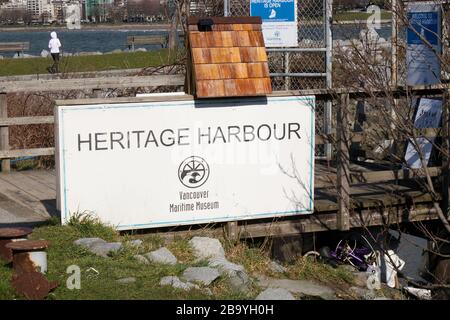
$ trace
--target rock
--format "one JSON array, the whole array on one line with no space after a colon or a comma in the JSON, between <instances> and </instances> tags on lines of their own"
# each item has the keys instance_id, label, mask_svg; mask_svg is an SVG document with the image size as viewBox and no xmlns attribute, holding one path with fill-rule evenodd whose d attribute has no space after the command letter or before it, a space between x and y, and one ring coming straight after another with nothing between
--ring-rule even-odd
<instances>
[{"instance_id":1,"label":"rock","mask_svg":"<svg viewBox=\"0 0 450 320\"><path fill-rule=\"evenodd\" d=\"M99 243L92 246L89 250L93 253L99 256L103 257L107 257L114 252L118 251L122 248L122 244L119 242L115 242L113 243Z\"/></svg>"},{"instance_id":2,"label":"rock","mask_svg":"<svg viewBox=\"0 0 450 320\"><path fill-rule=\"evenodd\" d=\"M95 245L100 244L105 244L106 242L106 241L100 238L81 238L73 242L76 245L85 247L89 249Z\"/></svg>"},{"instance_id":3,"label":"rock","mask_svg":"<svg viewBox=\"0 0 450 320\"><path fill-rule=\"evenodd\" d=\"M292 293L296 293L305 296L315 297L320 298L326 300L332 300L336 299L335 292L334 290L326 286L318 284L312 281L306 280L277 279L263 276L258 276L258 282L259 286L269 288L280 288L288 290Z\"/></svg>"},{"instance_id":4,"label":"rock","mask_svg":"<svg viewBox=\"0 0 450 320\"><path fill-rule=\"evenodd\" d=\"M207 237L194 237L188 242L192 247L194 251L195 256L199 259L205 259L221 257L225 257L225 253L222 245L218 239L211 238Z\"/></svg>"},{"instance_id":5,"label":"rock","mask_svg":"<svg viewBox=\"0 0 450 320\"><path fill-rule=\"evenodd\" d=\"M206 267L191 267L186 269L183 273L183 278L188 281L196 282L200 283L204 285L208 285L210 284L220 276L220 274L218 270L214 268Z\"/></svg>"},{"instance_id":6,"label":"rock","mask_svg":"<svg viewBox=\"0 0 450 320\"><path fill-rule=\"evenodd\" d=\"M97 55L102 55L102 53L98 51L96 52L80 52L76 55L81 56Z\"/></svg>"},{"instance_id":7,"label":"rock","mask_svg":"<svg viewBox=\"0 0 450 320\"><path fill-rule=\"evenodd\" d=\"M129 278L124 278L116 280L116 282L120 283L121 284L127 284L136 282L136 278L132 277L127 277Z\"/></svg>"},{"instance_id":8,"label":"rock","mask_svg":"<svg viewBox=\"0 0 450 320\"><path fill-rule=\"evenodd\" d=\"M120 53L124 52L120 49L116 49L114 50L113 50L109 53L114 54Z\"/></svg>"},{"instance_id":9,"label":"rock","mask_svg":"<svg viewBox=\"0 0 450 320\"><path fill-rule=\"evenodd\" d=\"M149 260L142 255L134 255L133 257L140 263L145 264L149 264Z\"/></svg>"},{"instance_id":10,"label":"rock","mask_svg":"<svg viewBox=\"0 0 450 320\"><path fill-rule=\"evenodd\" d=\"M372 273L362 272L353 272L353 277L354 275L353 281L356 286L361 287L367 288L367 283L368 278L371 274Z\"/></svg>"},{"instance_id":11,"label":"rock","mask_svg":"<svg viewBox=\"0 0 450 320\"><path fill-rule=\"evenodd\" d=\"M138 248L142 246L143 242L143 241L139 239L134 239L136 240L129 241L128 244L133 247Z\"/></svg>"},{"instance_id":12,"label":"rock","mask_svg":"<svg viewBox=\"0 0 450 320\"><path fill-rule=\"evenodd\" d=\"M357 270L356 268L351 265L346 264L341 266L340 267L340 268L348 272L353 273Z\"/></svg>"},{"instance_id":13,"label":"rock","mask_svg":"<svg viewBox=\"0 0 450 320\"><path fill-rule=\"evenodd\" d=\"M45 58L49 56L50 55L49 51L48 51L44 49L41 51L41 52L40 56Z\"/></svg>"},{"instance_id":14,"label":"rock","mask_svg":"<svg viewBox=\"0 0 450 320\"><path fill-rule=\"evenodd\" d=\"M187 291L193 289L193 288L198 289L200 288L196 285L189 282L183 282L176 276L167 276L160 279L160 286L164 286L169 285L175 288L185 290Z\"/></svg>"},{"instance_id":15,"label":"rock","mask_svg":"<svg viewBox=\"0 0 450 320\"><path fill-rule=\"evenodd\" d=\"M349 291L355 295L358 298L366 299L367 295L369 291L369 290L359 287L354 286L349 288Z\"/></svg>"},{"instance_id":16,"label":"rock","mask_svg":"<svg viewBox=\"0 0 450 320\"><path fill-rule=\"evenodd\" d=\"M267 288L257 296L255 300L296 300L294 296L287 290L282 288Z\"/></svg>"},{"instance_id":17,"label":"rock","mask_svg":"<svg viewBox=\"0 0 450 320\"><path fill-rule=\"evenodd\" d=\"M63 57L70 57L74 55L75 54L73 54L69 52L64 52L60 55Z\"/></svg>"},{"instance_id":18,"label":"rock","mask_svg":"<svg viewBox=\"0 0 450 320\"><path fill-rule=\"evenodd\" d=\"M270 270L274 272L275 273L284 273L288 270L286 268L277 262L275 261L270 261L269 266Z\"/></svg>"},{"instance_id":19,"label":"rock","mask_svg":"<svg viewBox=\"0 0 450 320\"><path fill-rule=\"evenodd\" d=\"M147 52L147 49L145 48L139 48L135 49L135 52Z\"/></svg>"},{"instance_id":20,"label":"rock","mask_svg":"<svg viewBox=\"0 0 450 320\"><path fill-rule=\"evenodd\" d=\"M372 300L392 300L386 297L376 297Z\"/></svg>"},{"instance_id":21,"label":"rock","mask_svg":"<svg viewBox=\"0 0 450 320\"><path fill-rule=\"evenodd\" d=\"M5 58L1 55L0 56L0 60L3 59Z\"/></svg>"},{"instance_id":22,"label":"rock","mask_svg":"<svg viewBox=\"0 0 450 320\"><path fill-rule=\"evenodd\" d=\"M216 268L220 271L221 275L225 275L229 278L231 286L236 290L242 291L248 289L248 284L250 283L250 279L246 272L245 273L245 268L241 265L236 264L229 261L224 257L217 257L209 260L209 266Z\"/></svg>"},{"instance_id":23,"label":"rock","mask_svg":"<svg viewBox=\"0 0 450 320\"><path fill-rule=\"evenodd\" d=\"M159 249L151 252L144 255L149 261L156 263L160 263L165 264L174 265L178 262L176 258L167 248L163 247Z\"/></svg>"}]
</instances>

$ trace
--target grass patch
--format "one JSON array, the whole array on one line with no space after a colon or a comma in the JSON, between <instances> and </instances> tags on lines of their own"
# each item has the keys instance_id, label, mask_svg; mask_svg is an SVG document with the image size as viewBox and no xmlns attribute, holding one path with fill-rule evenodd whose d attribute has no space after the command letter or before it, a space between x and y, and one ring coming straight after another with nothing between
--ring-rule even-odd
<instances>
[{"instance_id":1,"label":"grass patch","mask_svg":"<svg viewBox=\"0 0 450 320\"><path fill-rule=\"evenodd\" d=\"M176 58L174 54L170 55L168 49L145 52L124 53L84 56L61 57L60 64L60 72L64 73L97 71L126 69L141 68L166 64L171 62ZM32 74L48 74L47 68L53 64L51 57L43 58L4 59L0 59L0 76L8 76Z\"/></svg>"},{"instance_id":2,"label":"grass patch","mask_svg":"<svg viewBox=\"0 0 450 320\"><path fill-rule=\"evenodd\" d=\"M350 271L340 266L334 268L330 265L318 262L311 258L299 257L294 264L288 267L287 273L290 279L301 279L316 280L325 284L346 287L353 284L354 278Z\"/></svg>"},{"instance_id":3,"label":"grass patch","mask_svg":"<svg viewBox=\"0 0 450 320\"><path fill-rule=\"evenodd\" d=\"M45 239L51 242L48 252L48 269L47 278L51 281L57 281L60 285L46 298L62 300L71 299L91 300L112 299L136 299L140 300L155 299L247 299L247 295L232 290L225 279L221 278L209 286L213 295L209 295L205 289L185 291L169 287L160 287L159 282L162 277L171 275L180 276L188 266L202 264L202 262L194 262L191 253L191 249L188 245L187 239L178 238L166 246L176 255L180 262L174 266L155 264L139 264L133 256L137 254L143 254L156 249L164 245L164 241L158 236L151 235L145 236L121 235L111 227L103 225L94 216L86 213L76 215L66 226L49 224L34 229L31 239ZM82 247L76 246L72 242L82 237L99 237L109 241L120 241L125 245L122 250L108 258L98 257ZM9 266L0 263L0 299L21 299L10 286L12 271ZM81 271L81 289L69 290L66 285L67 281L72 274L67 274L67 268L72 265L77 265ZM138 238L144 242L140 249L132 246L126 242ZM116 280L128 277L135 277L137 282L126 284L120 284Z\"/></svg>"},{"instance_id":4,"label":"grass patch","mask_svg":"<svg viewBox=\"0 0 450 320\"><path fill-rule=\"evenodd\" d=\"M237 245L231 246L227 248L227 256L229 260L235 263L243 265L249 274L254 275L261 274L271 276L279 275L272 272L269 266L270 260L269 254L261 248L257 247L251 249L246 243L238 243Z\"/></svg>"}]
</instances>

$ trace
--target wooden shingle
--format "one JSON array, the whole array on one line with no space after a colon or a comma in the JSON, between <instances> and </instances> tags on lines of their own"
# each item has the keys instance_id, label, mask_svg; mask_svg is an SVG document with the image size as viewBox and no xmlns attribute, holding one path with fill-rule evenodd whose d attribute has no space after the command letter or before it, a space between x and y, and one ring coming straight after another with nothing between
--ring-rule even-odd
<instances>
[{"instance_id":1,"label":"wooden shingle","mask_svg":"<svg viewBox=\"0 0 450 320\"><path fill-rule=\"evenodd\" d=\"M199 18L189 17L188 22L188 46L189 50L188 63L188 73L191 77L188 81L188 92L200 98L209 98L239 96L259 96L268 94L272 92L269 74L268 61L262 33L260 17L215 17Z\"/></svg>"}]
</instances>

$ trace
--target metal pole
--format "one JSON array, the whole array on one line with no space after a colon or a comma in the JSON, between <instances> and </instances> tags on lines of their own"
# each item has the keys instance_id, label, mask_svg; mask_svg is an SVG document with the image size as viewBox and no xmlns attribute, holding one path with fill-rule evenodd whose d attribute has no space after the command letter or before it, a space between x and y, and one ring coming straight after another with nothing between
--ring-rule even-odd
<instances>
[{"instance_id":1,"label":"metal pole","mask_svg":"<svg viewBox=\"0 0 450 320\"><path fill-rule=\"evenodd\" d=\"M399 9L398 5L397 0L392 0L392 18L391 22L392 26L391 45L391 58L392 62L391 69L391 87L396 88L398 84L398 30L398 19ZM398 99L394 99L393 102L394 102L391 111L391 122L390 126L393 133L396 127L395 122L397 117L396 115L396 111L398 104ZM390 139L391 151L395 156L397 153L397 148L396 141Z\"/></svg>"},{"instance_id":2,"label":"metal pole","mask_svg":"<svg viewBox=\"0 0 450 320\"><path fill-rule=\"evenodd\" d=\"M229 16L229 9L230 5L229 4L229 0L224 0L224 16L227 17Z\"/></svg>"},{"instance_id":3,"label":"metal pole","mask_svg":"<svg viewBox=\"0 0 450 320\"><path fill-rule=\"evenodd\" d=\"M285 78L285 89L286 91L290 90L290 77L287 75L290 73L289 70L289 52L285 52L285 66L284 71L286 75Z\"/></svg>"},{"instance_id":4,"label":"metal pole","mask_svg":"<svg viewBox=\"0 0 450 320\"><path fill-rule=\"evenodd\" d=\"M398 31L398 15L397 17L398 11L397 0L392 0L392 18L391 22L392 26L391 47L391 57L392 61L391 74L391 86L396 87L398 84L398 64L397 57L398 59L397 53Z\"/></svg>"},{"instance_id":5,"label":"metal pole","mask_svg":"<svg viewBox=\"0 0 450 320\"><path fill-rule=\"evenodd\" d=\"M325 10L325 24L326 46L326 80L327 88L332 88L332 51L333 47L332 32L332 16L333 0L324 0ZM324 115L324 132L327 134L331 134L332 130L332 101L327 101L325 106ZM332 145L328 142L325 146L325 156L327 160L331 160L332 156Z\"/></svg>"}]
</instances>

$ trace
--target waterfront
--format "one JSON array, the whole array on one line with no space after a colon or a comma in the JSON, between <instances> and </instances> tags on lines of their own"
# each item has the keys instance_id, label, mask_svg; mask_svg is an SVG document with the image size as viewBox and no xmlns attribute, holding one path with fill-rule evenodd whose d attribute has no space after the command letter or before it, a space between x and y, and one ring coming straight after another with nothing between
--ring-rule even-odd
<instances>
[{"instance_id":1,"label":"waterfront","mask_svg":"<svg viewBox=\"0 0 450 320\"><path fill-rule=\"evenodd\" d=\"M123 25L112 28L105 26L99 28L89 27L84 27L80 30L70 30L62 28L56 29L59 37L63 45L63 50L68 53L91 52L100 52L104 53L119 49L123 50L127 49L126 42L127 36L138 35L167 35L167 25L144 25L137 27L134 25L129 26ZM50 33L53 29L46 28L32 29L13 29L3 28L0 32L0 42L30 42L30 50L25 53L34 56L39 56L43 49L48 50L48 42L50 38ZM333 40L345 40L357 38L364 25L333 25ZM320 42L323 37L323 28L312 26L305 26L299 29L299 41L306 41L304 40ZM391 28L390 24L384 24L378 32L382 38L389 39L391 34ZM139 45L148 50L160 48L160 46L152 45ZM0 53L1 56L8 57L12 57L15 53Z\"/></svg>"}]
</instances>

